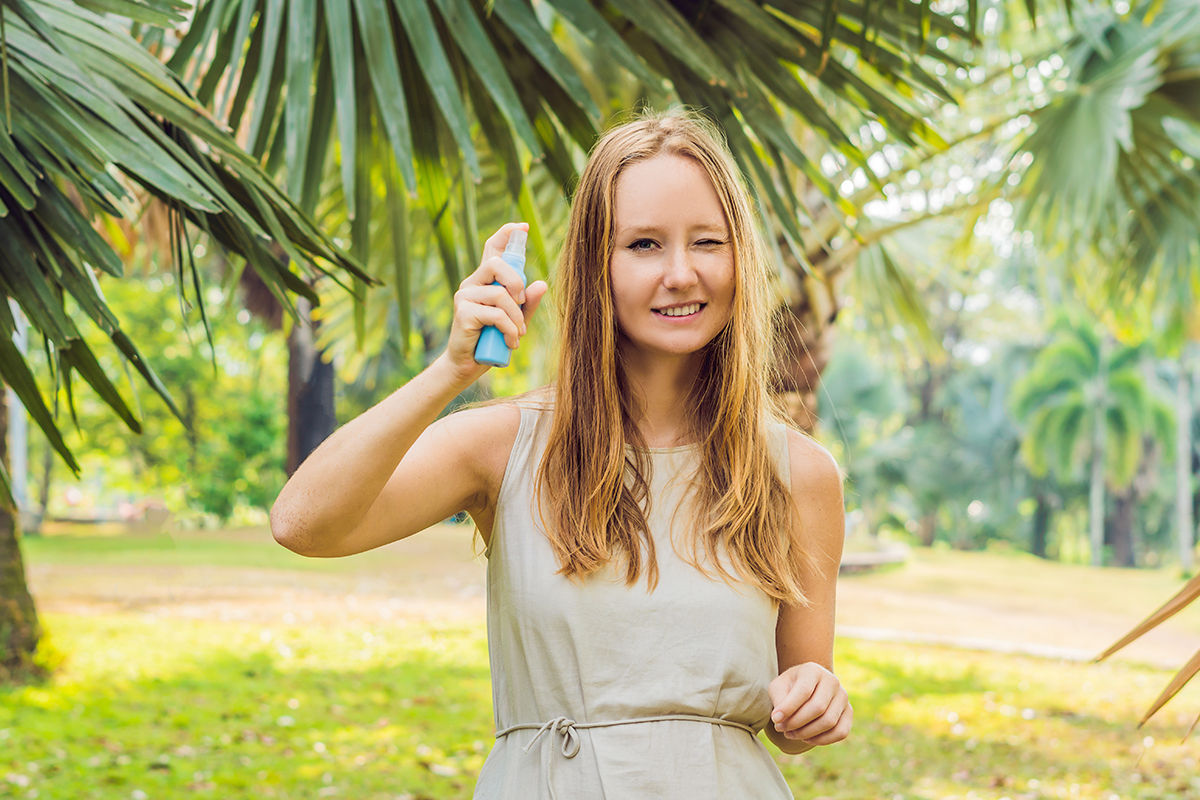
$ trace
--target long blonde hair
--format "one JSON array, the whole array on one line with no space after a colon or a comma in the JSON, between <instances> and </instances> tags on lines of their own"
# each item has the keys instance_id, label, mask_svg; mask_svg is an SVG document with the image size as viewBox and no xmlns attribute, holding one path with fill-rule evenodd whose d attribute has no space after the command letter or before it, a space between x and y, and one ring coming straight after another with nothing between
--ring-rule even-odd
<instances>
[{"instance_id":1,"label":"long blonde hair","mask_svg":"<svg viewBox=\"0 0 1200 800\"><path fill-rule=\"evenodd\" d=\"M650 465L622 364L609 268L614 246L615 190L624 168L662 153L691 158L706 171L719 197L732 238L735 267L735 292L730 321L706 348L688 407L687 432L700 446L700 465L692 486L695 525L685 559L707 574L706 561L726 581L734 580L720 558L724 552L741 578L780 602L803 603L801 558L793 536L796 512L790 489L780 479L772 458L768 424L786 419L772 396L773 309L769 275L746 188L718 130L695 114L647 115L608 131L592 150L575 195L556 280L556 304L560 313L561 349L553 392L553 420L545 455L536 477L536 494L543 524L564 576L580 580L612 561L623 564L627 585L634 585L646 568L649 590L657 584L658 566L644 510L648 498Z\"/></svg>"}]
</instances>

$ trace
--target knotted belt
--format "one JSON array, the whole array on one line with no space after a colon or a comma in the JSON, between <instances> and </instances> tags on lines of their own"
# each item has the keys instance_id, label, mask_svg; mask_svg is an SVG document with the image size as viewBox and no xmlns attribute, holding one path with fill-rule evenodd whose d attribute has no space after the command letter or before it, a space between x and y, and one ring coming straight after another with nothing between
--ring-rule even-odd
<instances>
[{"instance_id":1,"label":"knotted belt","mask_svg":"<svg viewBox=\"0 0 1200 800\"><path fill-rule=\"evenodd\" d=\"M560 748L561 753L566 759L574 758L579 752L581 745L580 738L576 731L580 729L608 727L660 721L677 720L698 722L741 729L755 737L755 731L747 725L730 720L707 716L683 714L666 715L606 721L579 723L565 716L557 717L541 724L533 723L513 725L496 732L495 738L499 739L514 731L521 730L536 730L537 732L523 750L527 754L543 733L549 733L548 747L556 734L562 737ZM546 778L551 800L556 800L551 773L555 759L551 757L546 767Z\"/></svg>"}]
</instances>

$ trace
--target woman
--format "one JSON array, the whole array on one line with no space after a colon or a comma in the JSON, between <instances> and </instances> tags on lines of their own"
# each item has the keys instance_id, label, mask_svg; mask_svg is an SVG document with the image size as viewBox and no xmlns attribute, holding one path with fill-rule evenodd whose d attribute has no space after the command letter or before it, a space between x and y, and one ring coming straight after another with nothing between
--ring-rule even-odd
<instances>
[{"instance_id":1,"label":"woman","mask_svg":"<svg viewBox=\"0 0 1200 800\"><path fill-rule=\"evenodd\" d=\"M326 557L357 553L409 536L464 508L472 515L488 548L488 627L498 737L475 788L477 798L791 798L791 793L756 733L761 728L783 752L797 753L846 738L853 712L832 667L834 588L844 529L840 472L830 455L814 441L787 428L769 395L770 284L745 188L716 132L695 116L646 117L609 131L596 146L580 179L557 280L563 331L558 375L545 391L435 419L447 403L486 371L472 356L482 327L496 326L515 349L548 288L540 280L525 287L499 255L516 224L505 225L487 242L481 267L459 287L448 349L422 374L330 437L289 480L271 512L276 540L300 554Z\"/></svg>"}]
</instances>

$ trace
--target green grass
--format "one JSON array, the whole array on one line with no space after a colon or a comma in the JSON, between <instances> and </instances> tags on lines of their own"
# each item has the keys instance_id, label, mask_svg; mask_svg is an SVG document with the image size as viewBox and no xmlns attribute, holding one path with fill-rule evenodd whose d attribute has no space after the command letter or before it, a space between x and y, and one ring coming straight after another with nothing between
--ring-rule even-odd
<instances>
[{"instance_id":1,"label":"green grass","mask_svg":"<svg viewBox=\"0 0 1200 800\"><path fill-rule=\"evenodd\" d=\"M350 572L359 569L366 557L360 556L341 559L317 559L298 556L275 543L267 530L261 530L258 535L184 534L159 533L151 535L93 535L63 534L39 537L24 537L21 548L30 563L53 565L132 566L219 566L338 572Z\"/></svg>"},{"instance_id":2,"label":"green grass","mask_svg":"<svg viewBox=\"0 0 1200 800\"><path fill-rule=\"evenodd\" d=\"M484 628L401 622L372 628L360 623L339 627L196 621L111 613L88 615L48 615L45 622L56 648L66 656L54 678L44 685L0 690L0 797L64 800L172 798L468 798L491 741L491 709ZM1199 711L1194 692L1139 732L1133 723L1170 674L1118 664L1084 665L923 647L839 642L839 673L852 694L857 721L851 740L801 757L776 756L797 798L956 798L978 800L1054 798L1200 798L1200 743L1177 744L1187 725L1183 710Z\"/></svg>"},{"instance_id":3,"label":"green grass","mask_svg":"<svg viewBox=\"0 0 1200 800\"><path fill-rule=\"evenodd\" d=\"M468 798L493 738L485 631L481 624L390 621L275 623L156 616L112 609L109 599L178 579L176 568L213 567L192 582L235 592L275 579L261 570L278 570L280 586L322 584L371 575L402 585L444 586L447 568L470 563L469 530L450 528L346 560L303 559L276 545L265 530L148 536L59 535L23 540L26 561L46 578L45 591L69 594L71 614L47 613L43 621L63 662L44 685L0 689L0 797L58 800L288 799L334 797L368 800ZM1080 664L926 647L838 641L838 670L856 706L856 728L848 742L798 757L775 754L797 798L1011 800L1054 798L1166 800L1200 799L1200 737L1178 744L1200 705L1200 687L1190 687L1141 731L1135 724L1171 673L1122 663ZM1094 570L1045 562L1018 554L918 551L904 568L848 577L844 580L909 593L1066 617L1098 611L1147 613L1179 586L1173 571ZM1200 630L1192 609L1179 619L1185 630Z\"/></svg>"}]
</instances>

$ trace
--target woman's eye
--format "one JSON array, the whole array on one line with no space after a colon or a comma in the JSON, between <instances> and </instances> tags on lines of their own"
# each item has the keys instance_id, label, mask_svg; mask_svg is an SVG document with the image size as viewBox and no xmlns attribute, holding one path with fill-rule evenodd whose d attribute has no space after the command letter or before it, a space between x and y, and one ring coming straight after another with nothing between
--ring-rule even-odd
<instances>
[{"instance_id":1,"label":"woman's eye","mask_svg":"<svg viewBox=\"0 0 1200 800\"><path fill-rule=\"evenodd\" d=\"M727 243L724 241L713 239L706 239L698 242L700 246L708 247L721 246Z\"/></svg>"},{"instance_id":2,"label":"woman's eye","mask_svg":"<svg viewBox=\"0 0 1200 800\"><path fill-rule=\"evenodd\" d=\"M655 244L652 240L646 239L639 239L628 245L628 249L635 251L643 251L651 249Z\"/></svg>"}]
</instances>

